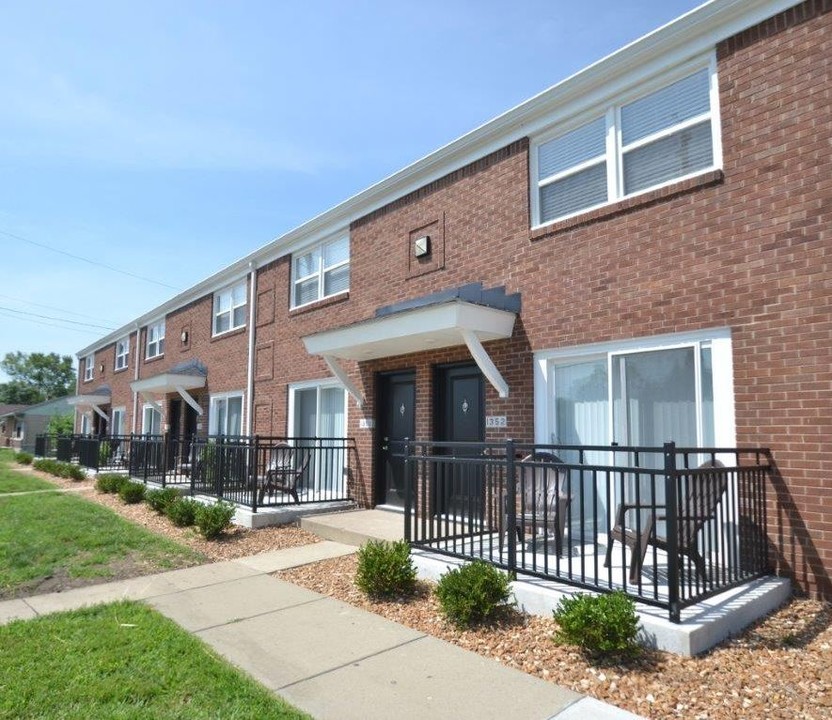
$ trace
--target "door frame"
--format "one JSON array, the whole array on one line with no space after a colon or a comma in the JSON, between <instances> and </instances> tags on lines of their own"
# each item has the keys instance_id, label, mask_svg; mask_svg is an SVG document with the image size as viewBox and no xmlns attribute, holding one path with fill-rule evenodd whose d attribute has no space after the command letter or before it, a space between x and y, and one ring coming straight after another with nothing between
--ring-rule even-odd
<instances>
[{"instance_id":1,"label":"door frame","mask_svg":"<svg viewBox=\"0 0 832 720\"><path fill-rule=\"evenodd\" d=\"M393 370L376 372L375 377L374 389L376 402L375 410L376 424L374 432L373 457L373 493L374 505L384 505L386 501L386 472L384 466L384 460L381 448L387 421L383 419L386 411L385 405L388 398L387 388L391 379L398 376L411 379L414 387L413 423L415 432L416 423L417 387L417 374L415 368L405 368Z\"/></svg>"}]
</instances>

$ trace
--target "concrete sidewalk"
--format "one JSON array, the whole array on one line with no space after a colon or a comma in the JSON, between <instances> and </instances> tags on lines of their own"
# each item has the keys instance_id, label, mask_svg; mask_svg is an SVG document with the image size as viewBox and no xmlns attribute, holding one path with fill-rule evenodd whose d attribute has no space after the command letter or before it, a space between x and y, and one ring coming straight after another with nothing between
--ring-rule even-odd
<instances>
[{"instance_id":1,"label":"concrete sidewalk","mask_svg":"<svg viewBox=\"0 0 832 720\"><path fill-rule=\"evenodd\" d=\"M515 720L598 718L602 720L637 718L632 714L536 678L450 644L346 604L274 578L268 573L354 552L357 548L335 542L320 543L138 578L0 603L0 623L122 599L143 600L212 646L220 654L296 706L320 720L403 720L453 716L459 720L510 717Z\"/></svg>"}]
</instances>

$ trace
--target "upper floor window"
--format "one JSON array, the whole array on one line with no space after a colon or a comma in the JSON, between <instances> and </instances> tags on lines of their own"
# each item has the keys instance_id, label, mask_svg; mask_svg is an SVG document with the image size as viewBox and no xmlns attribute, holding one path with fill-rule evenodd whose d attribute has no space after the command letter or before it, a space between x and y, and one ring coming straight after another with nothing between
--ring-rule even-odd
<instances>
[{"instance_id":1,"label":"upper floor window","mask_svg":"<svg viewBox=\"0 0 832 720\"><path fill-rule=\"evenodd\" d=\"M225 289L214 294L213 334L216 335L245 326L246 319L247 291L246 280Z\"/></svg>"},{"instance_id":2,"label":"upper floor window","mask_svg":"<svg viewBox=\"0 0 832 720\"><path fill-rule=\"evenodd\" d=\"M164 354L165 326L165 321L164 319L147 327L147 345L146 358L148 359L159 356Z\"/></svg>"},{"instance_id":3,"label":"upper floor window","mask_svg":"<svg viewBox=\"0 0 832 720\"><path fill-rule=\"evenodd\" d=\"M292 268L293 278L293 287L292 304L296 307L349 290L350 264L349 236L345 236L323 243L294 255Z\"/></svg>"},{"instance_id":4,"label":"upper floor window","mask_svg":"<svg viewBox=\"0 0 832 720\"><path fill-rule=\"evenodd\" d=\"M93 379L94 375L94 352L85 357L84 362L84 381L89 381Z\"/></svg>"},{"instance_id":5,"label":"upper floor window","mask_svg":"<svg viewBox=\"0 0 832 720\"><path fill-rule=\"evenodd\" d=\"M545 136L534 145L532 155L533 194L532 199L534 224L540 225L570 216L701 172L717 166L719 133L715 104L715 70L705 67L630 101L624 101L599 109L594 117L576 127Z\"/></svg>"},{"instance_id":6,"label":"upper floor window","mask_svg":"<svg viewBox=\"0 0 832 720\"><path fill-rule=\"evenodd\" d=\"M115 347L115 364L114 366L115 370L119 370L127 368L129 355L129 338L126 337L117 341Z\"/></svg>"}]
</instances>

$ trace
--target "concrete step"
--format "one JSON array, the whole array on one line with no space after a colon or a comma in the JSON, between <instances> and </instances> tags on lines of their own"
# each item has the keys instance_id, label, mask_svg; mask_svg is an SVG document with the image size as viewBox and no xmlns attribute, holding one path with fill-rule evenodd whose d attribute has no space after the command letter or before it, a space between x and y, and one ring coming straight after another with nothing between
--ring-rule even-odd
<instances>
[{"instance_id":1,"label":"concrete step","mask_svg":"<svg viewBox=\"0 0 832 720\"><path fill-rule=\"evenodd\" d=\"M374 510L359 510L326 514L301 518L300 524L302 528L328 540L358 546L362 545L371 539L393 541L403 539L404 529L404 515L393 511L373 509Z\"/></svg>"}]
</instances>

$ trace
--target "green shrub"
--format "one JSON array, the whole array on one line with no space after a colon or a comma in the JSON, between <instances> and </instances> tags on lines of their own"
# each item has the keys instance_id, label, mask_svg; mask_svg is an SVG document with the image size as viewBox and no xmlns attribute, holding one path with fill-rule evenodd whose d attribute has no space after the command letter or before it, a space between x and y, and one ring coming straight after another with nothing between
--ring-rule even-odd
<instances>
[{"instance_id":1,"label":"green shrub","mask_svg":"<svg viewBox=\"0 0 832 720\"><path fill-rule=\"evenodd\" d=\"M41 458L33 461L32 466L36 469L53 475L57 474L56 470L58 463L56 460L48 458Z\"/></svg>"},{"instance_id":2,"label":"green shrub","mask_svg":"<svg viewBox=\"0 0 832 720\"><path fill-rule=\"evenodd\" d=\"M87 479L86 471L81 467L68 463L64 463L63 473L62 473L61 477L69 478L74 481L81 481Z\"/></svg>"},{"instance_id":3,"label":"green shrub","mask_svg":"<svg viewBox=\"0 0 832 720\"><path fill-rule=\"evenodd\" d=\"M27 465L31 465L34 459L30 453L25 452L18 452L15 459L18 464Z\"/></svg>"},{"instance_id":4,"label":"green shrub","mask_svg":"<svg viewBox=\"0 0 832 720\"><path fill-rule=\"evenodd\" d=\"M373 597L384 597L409 594L414 590L416 578L416 570L410 555L410 548L408 543L404 541L393 542L375 541L371 540L360 548L358 555L358 567L355 580L357 586L366 594Z\"/></svg>"},{"instance_id":5,"label":"green shrub","mask_svg":"<svg viewBox=\"0 0 832 720\"><path fill-rule=\"evenodd\" d=\"M196 512L201 504L191 498L183 498L181 497L176 499L167 506L165 513L170 520L178 527L185 527L193 525L195 521Z\"/></svg>"},{"instance_id":6,"label":"green shrub","mask_svg":"<svg viewBox=\"0 0 832 720\"><path fill-rule=\"evenodd\" d=\"M58 461L50 458L42 458L33 461L32 466L36 469L53 475L58 477L67 478L74 480L84 480L86 477L86 472L78 466L65 462Z\"/></svg>"},{"instance_id":7,"label":"green shrub","mask_svg":"<svg viewBox=\"0 0 832 720\"><path fill-rule=\"evenodd\" d=\"M104 440L99 443L98 454L98 460L99 466L105 466L109 464L113 454L113 447L110 441Z\"/></svg>"},{"instance_id":8,"label":"green shrub","mask_svg":"<svg viewBox=\"0 0 832 720\"><path fill-rule=\"evenodd\" d=\"M145 493L145 500L150 507L158 513L165 514L169 505L180 497L179 493L175 488L152 489Z\"/></svg>"},{"instance_id":9,"label":"green shrub","mask_svg":"<svg viewBox=\"0 0 832 720\"><path fill-rule=\"evenodd\" d=\"M210 540L219 537L230 525L236 509L235 506L226 502L220 501L215 504L209 506L201 505L197 508L195 518L195 523L203 537Z\"/></svg>"},{"instance_id":10,"label":"green shrub","mask_svg":"<svg viewBox=\"0 0 832 720\"><path fill-rule=\"evenodd\" d=\"M96 489L101 492L110 494L114 494L118 493L122 485L130 481L127 476L113 473L103 473L98 475L95 485Z\"/></svg>"},{"instance_id":11,"label":"green shrub","mask_svg":"<svg viewBox=\"0 0 832 720\"><path fill-rule=\"evenodd\" d=\"M480 561L474 561L459 568L451 570L441 577L435 591L443 612L449 620L458 626L465 627L491 619L496 613L508 604L511 594L511 577L490 564Z\"/></svg>"},{"instance_id":12,"label":"green shrub","mask_svg":"<svg viewBox=\"0 0 832 720\"><path fill-rule=\"evenodd\" d=\"M140 502L144 499L146 488L143 483L131 481L126 481L118 488L118 494L121 500L127 504L135 504Z\"/></svg>"},{"instance_id":13,"label":"green shrub","mask_svg":"<svg viewBox=\"0 0 832 720\"><path fill-rule=\"evenodd\" d=\"M637 641L639 627L634 602L622 592L618 591L612 593L595 596L581 593L562 599L554 612L554 619L559 626L554 638L557 643L578 646L589 654L596 656L632 656L638 654L640 647Z\"/></svg>"}]
</instances>

